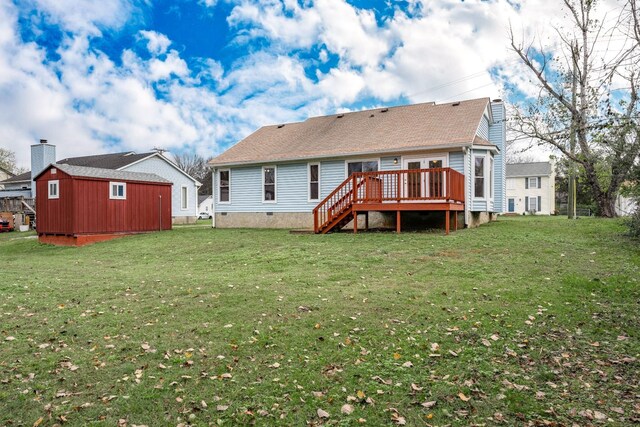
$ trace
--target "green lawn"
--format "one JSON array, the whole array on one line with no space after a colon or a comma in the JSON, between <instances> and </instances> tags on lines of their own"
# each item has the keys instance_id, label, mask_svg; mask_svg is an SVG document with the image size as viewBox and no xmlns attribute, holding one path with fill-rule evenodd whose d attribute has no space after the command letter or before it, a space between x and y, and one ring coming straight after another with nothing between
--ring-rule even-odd
<instances>
[{"instance_id":1,"label":"green lawn","mask_svg":"<svg viewBox=\"0 0 640 427\"><path fill-rule=\"evenodd\" d=\"M396 425L588 425L628 425L639 421L640 250L637 242L629 241L619 220L530 218L507 218L476 229L459 231L447 236L439 233L298 235L276 230L213 230L207 227L179 227L172 231L120 239L82 248L43 246L19 233L0 234L0 425L177 425Z\"/></svg>"}]
</instances>

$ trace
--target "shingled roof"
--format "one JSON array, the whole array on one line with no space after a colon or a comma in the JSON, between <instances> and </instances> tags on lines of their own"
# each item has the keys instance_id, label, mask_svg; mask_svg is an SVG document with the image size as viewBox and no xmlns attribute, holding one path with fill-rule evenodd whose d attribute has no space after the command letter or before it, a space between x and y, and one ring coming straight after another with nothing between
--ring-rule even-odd
<instances>
[{"instance_id":1,"label":"shingled roof","mask_svg":"<svg viewBox=\"0 0 640 427\"><path fill-rule=\"evenodd\" d=\"M147 182L172 184L171 182L154 174L148 173L132 172L109 169L61 164L53 164L52 167L55 167L69 175L75 177L80 177L128 181ZM45 168L38 176L39 176L50 168Z\"/></svg>"},{"instance_id":2,"label":"shingled roof","mask_svg":"<svg viewBox=\"0 0 640 427\"><path fill-rule=\"evenodd\" d=\"M310 118L302 122L262 127L211 161L214 166L245 164L358 155L377 154L452 146L472 145L482 117L490 101L484 98L452 103L442 104L427 103L370 110Z\"/></svg>"},{"instance_id":3,"label":"shingled roof","mask_svg":"<svg viewBox=\"0 0 640 427\"><path fill-rule=\"evenodd\" d=\"M529 162L531 163L526 163L506 164L506 177L522 177L545 176L551 175L552 168L550 162Z\"/></svg>"},{"instance_id":4,"label":"shingled roof","mask_svg":"<svg viewBox=\"0 0 640 427\"><path fill-rule=\"evenodd\" d=\"M137 154L132 152L122 152L120 153L104 154L70 158L63 159L56 162L59 164L67 164L72 165L108 169L118 169L125 166L148 157L154 154L153 152L141 153Z\"/></svg>"},{"instance_id":5,"label":"shingled roof","mask_svg":"<svg viewBox=\"0 0 640 427\"><path fill-rule=\"evenodd\" d=\"M30 171L14 176L13 176L3 181L0 182L2 183L14 183L27 182L31 181L31 175Z\"/></svg>"}]
</instances>

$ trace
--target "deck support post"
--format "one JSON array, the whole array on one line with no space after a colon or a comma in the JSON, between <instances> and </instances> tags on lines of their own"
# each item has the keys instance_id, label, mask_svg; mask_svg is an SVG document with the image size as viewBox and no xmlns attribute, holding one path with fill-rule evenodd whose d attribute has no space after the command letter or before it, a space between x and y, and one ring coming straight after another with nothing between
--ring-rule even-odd
<instances>
[{"instance_id":1,"label":"deck support post","mask_svg":"<svg viewBox=\"0 0 640 427\"><path fill-rule=\"evenodd\" d=\"M358 215L357 211L354 211L353 226L353 230L354 234L357 234L357 227Z\"/></svg>"},{"instance_id":2,"label":"deck support post","mask_svg":"<svg viewBox=\"0 0 640 427\"><path fill-rule=\"evenodd\" d=\"M445 221L445 234L448 235L450 230L450 211L448 210L444 213L446 214Z\"/></svg>"},{"instance_id":3,"label":"deck support post","mask_svg":"<svg viewBox=\"0 0 640 427\"><path fill-rule=\"evenodd\" d=\"M396 213L396 233L400 234L401 232L401 212L398 210Z\"/></svg>"}]
</instances>

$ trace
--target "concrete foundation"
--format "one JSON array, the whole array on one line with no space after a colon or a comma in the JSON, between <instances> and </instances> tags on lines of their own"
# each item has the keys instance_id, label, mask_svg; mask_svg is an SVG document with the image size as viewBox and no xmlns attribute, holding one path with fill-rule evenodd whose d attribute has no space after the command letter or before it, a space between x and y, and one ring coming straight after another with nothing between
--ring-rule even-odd
<instances>
[{"instance_id":1,"label":"concrete foundation","mask_svg":"<svg viewBox=\"0 0 640 427\"><path fill-rule=\"evenodd\" d=\"M470 223L466 225L469 228L474 228L486 223L497 220L497 214L490 212L470 212Z\"/></svg>"},{"instance_id":2,"label":"concrete foundation","mask_svg":"<svg viewBox=\"0 0 640 427\"><path fill-rule=\"evenodd\" d=\"M227 213L216 213L215 217L217 228L268 228L291 229L301 228L302 229L313 229L313 213L309 212L274 212L270 213L262 212L231 212Z\"/></svg>"},{"instance_id":3,"label":"concrete foundation","mask_svg":"<svg viewBox=\"0 0 640 427\"><path fill-rule=\"evenodd\" d=\"M176 225L183 224L195 224L197 220L197 216L173 216L172 219L172 224L178 224Z\"/></svg>"}]
</instances>

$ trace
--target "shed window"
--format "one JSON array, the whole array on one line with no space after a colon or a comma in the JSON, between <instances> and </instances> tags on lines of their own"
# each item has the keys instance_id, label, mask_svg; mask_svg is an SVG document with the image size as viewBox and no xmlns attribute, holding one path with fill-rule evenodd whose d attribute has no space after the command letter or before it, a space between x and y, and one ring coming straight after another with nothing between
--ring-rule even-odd
<instances>
[{"instance_id":1,"label":"shed window","mask_svg":"<svg viewBox=\"0 0 640 427\"><path fill-rule=\"evenodd\" d=\"M477 156L474 160L474 197L479 198L485 198L485 156Z\"/></svg>"},{"instance_id":2,"label":"shed window","mask_svg":"<svg viewBox=\"0 0 640 427\"><path fill-rule=\"evenodd\" d=\"M126 199L126 183L120 182L110 182L110 199L122 199L122 200Z\"/></svg>"},{"instance_id":3,"label":"shed window","mask_svg":"<svg viewBox=\"0 0 640 427\"><path fill-rule=\"evenodd\" d=\"M188 187L186 186L182 186L181 189L181 209L184 210L188 209Z\"/></svg>"},{"instance_id":4,"label":"shed window","mask_svg":"<svg viewBox=\"0 0 640 427\"><path fill-rule=\"evenodd\" d=\"M51 199L58 199L59 197L59 180L50 180L52 181L48 181L48 198Z\"/></svg>"},{"instance_id":5,"label":"shed window","mask_svg":"<svg viewBox=\"0 0 640 427\"><path fill-rule=\"evenodd\" d=\"M309 164L308 174L309 182L309 200L319 200L320 166L317 162L313 164Z\"/></svg>"},{"instance_id":6,"label":"shed window","mask_svg":"<svg viewBox=\"0 0 640 427\"><path fill-rule=\"evenodd\" d=\"M219 201L224 203L230 201L230 170L221 170L219 173Z\"/></svg>"},{"instance_id":7,"label":"shed window","mask_svg":"<svg viewBox=\"0 0 640 427\"><path fill-rule=\"evenodd\" d=\"M263 167L263 202L276 202L276 167Z\"/></svg>"},{"instance_id":8,"label":"shed window","mask_svg":"<svg viewBox=\"0 0 640 427\"><path fill-rule=\"evenodd\" d=\"M349 162L347 165L347 175L350 176L354 173L359 172L371 172L378 171L378 161L365 161Z\"/></svg>"}]
</instances>

